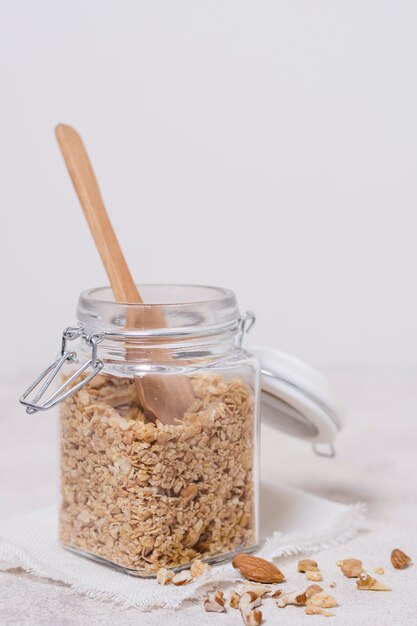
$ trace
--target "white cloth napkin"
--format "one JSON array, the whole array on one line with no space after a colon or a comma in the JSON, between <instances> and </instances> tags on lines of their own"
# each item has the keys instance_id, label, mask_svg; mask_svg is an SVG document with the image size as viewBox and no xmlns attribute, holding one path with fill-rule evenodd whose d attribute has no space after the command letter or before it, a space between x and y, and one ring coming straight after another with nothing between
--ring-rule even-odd
<instances>
[{"instance_id":1,"label":"white cloth napkin","mask_svg":"<svg viewBox=\"0 0 417 626\"><path fill-rule=\"evenodd\" d=\"M209 579L198 579L187 586L175 587L171 585L161 587L155 580L133 577L76 555L62 548L58 542L57 509L53 506L0 522L0 560L3 568L20 567L35 574L69 584L73 589L87 596L145 610L156 608L178 608L184 601L202 596L211 587L229 583L237 579L238 575L230 563L214 566ZM363 517L364 505L358 504L347 506L332 502L295 490L280 486L264 483L261 490L261 533L262 541L259 555L270 559L302 553L313 553L347 541L357 534Z\"/></svg>"}]
</instances>

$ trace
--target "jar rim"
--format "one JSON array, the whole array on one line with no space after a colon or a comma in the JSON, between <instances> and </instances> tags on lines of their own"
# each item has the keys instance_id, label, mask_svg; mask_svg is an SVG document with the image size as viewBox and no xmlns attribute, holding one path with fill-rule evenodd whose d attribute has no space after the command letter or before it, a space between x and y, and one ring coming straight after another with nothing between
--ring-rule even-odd
<instances>
[{"instance_id":1,"label":"jar rim","mask_svg":"<svg viewBox=\"0 0 417 626\"><path fill-rule=\"evenodd\" d=\"M77 310L77 320L83 326L95 332L103 332L108 335L138 335L143 336L156 335L185 335L206 332L214 333L232 329L237 326L240 314L234 291L223 287L189 284L139 284L138 288L144 301L143 303L116 303L110 287L96 287L85 290L80 294ZM155 324L155 311L159 320L163 319L164 323ZM127 321L134 319L134 327Z\"/></svg>"},{"instance_id":2,"label":"jar rim","mask_svg":"<svg viewBox=\"0 0 417 626\"><path fill-rule=\"evenodd\" d=\"M130 308L180 306L191 304L193 305L222 300L235 296L232 290L226 288L214 286L197 284L177 283L147 283L136 285L140 293L150 290L158 289L162 289L166 290L170 289L197 290L206 291L213 294L213 298L203 298L191 301L187 300L186 301L180 300L173 302L153 302L131 303L116 303L110 286L103 286L87 289L81 292L80 297L86 299L106 304L111 304L119 306L125 306ZM100 292L105 292L110 295L110 298L101 298L95 296ZM215 291L219 297L214 297Z\"/></svg>"}]
</instances>

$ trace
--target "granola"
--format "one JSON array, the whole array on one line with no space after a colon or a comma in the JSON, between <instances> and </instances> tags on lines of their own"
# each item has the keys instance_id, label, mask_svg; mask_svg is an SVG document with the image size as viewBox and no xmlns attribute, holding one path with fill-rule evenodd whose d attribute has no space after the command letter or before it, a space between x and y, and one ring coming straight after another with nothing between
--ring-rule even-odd
<instances>
[{"instance_id":1,"label":"granola","mask_svg":"<svg viewBox=\"0 0 417 626\"><path fill-rule=\"evenodd\" d=\"M98 374L86 386L63 401L61 411L61 485L60 540L65 545L86 552L142 574L156 574L161 567L170 568L187 564L196 559L215 557L255 545L254 478L254 402L249 387L240 380L224 381L220 375L204 374L192 378L195 400L182 420L176 420L174 424L147 421L138 401L134 379Z\"/></svg>"}]
</instances>

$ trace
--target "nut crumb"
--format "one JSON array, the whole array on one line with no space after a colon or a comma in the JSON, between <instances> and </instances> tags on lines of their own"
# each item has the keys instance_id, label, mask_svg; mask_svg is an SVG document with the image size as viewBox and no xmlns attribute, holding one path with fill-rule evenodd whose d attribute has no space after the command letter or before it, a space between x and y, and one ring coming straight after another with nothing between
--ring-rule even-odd
<instances>
[{"instance_id":1,"label":"nut crumb","mask_svg":"<svg viewBox=\"0 0 417 626\"><path fill-rule=\"evenodd\" d=\"M316 561L309 559L303 559L298 562L298 567L297 565L298 572L305 573L309 571L318 571L318 565Z\"/></svg>"},{"instance_id":2,"label":"nut crumb","mask_svg":"<svg viewBox=\"0 0 417 626\"><path fill-rule=\"evenodd\" d=\"M262 622L262 612L258 610L254 610L261 605L261 598L256 592L252 591L245 591L241 596L239 604L239 608L241 613L242 618L246 626L259 626Z\"/></svg>"},{"instance_id":3,"label":"nut crumb","mask_svg":"<svg viewBox=\"0 0 417 626\"><path fill-rule=\"evenodd\" d=\"M308 596L309 598L318 593L319 593L323 592L323 588L319 585L315 584L311 585L306 589L307 598Z\"/></svg>"},{"instance_id":4,"label":"nut crumb","mask_svg":"<svg viewBox=\"0 0 417 626\"><path fill-rule=\"evenodd\" d=\"M258 594L253 591L245 591L241 596L239 604L239 608L243 610L249 609L253 609L261 605L261 598Z\"/></svg>"},{"instance_id":5,"label":"nut crumb","mask_svg":"<svg viewBox=\"0 0 417 626\"><path fill-rule=\"evenodd\" d=\"M332 608L337 606L337 600L324 592L320 592L315 594L308 599L307 604L317 606L323 608Z\"/></svg>"},{"instance_id":6,"label":"nut crumb","mask_svg":"<svg viewBox=\"0 0 417 626\"><path fill-rule=\"evenodd\" d=\"M308 571L307 570L306 575L307 580L314 582L319 582L323 580L322 575L320 571Z\"/></svg>"},{"instance_id":7,"label":"nut crumb","mask_svg":"<svg viewBox=\"0 0 417 626\"><path fill-rule=\"evenodd\" d=\"M257 596L261 597L270 592L270 587L266 585L260 583L256 583L249 581L246 580L244 584L244 592L254 592Z\"/></svg>"},{"instance_id":8,"label":"nut crumb","mask_svg":"<svg viewBox=\"0 0 417 626\"><path fill-rule=\"evenodd\" d=\"M341 569L342 573L349 578L358 578L361 574L363 572L362 561L357 559L349 558L338 562L337 564Z\"/></svg>"},{"instance_id":9,"label":"nut crumb","mask_svg":"<svg viewBox=\"0 0 417 626\"><path fill-rule=\"evenodd\" d=\"M292 592L284 594L278 599L276 603L279 608L283 608L288 605L292 605L303 606L307 604L308 598L306 592Z\"/></svg>"},{"instance_id":10,"label":"nut crumb","mask_svg":"<svg viewBox=\"0 0 417 626\"><path fill-rule=\"evenodd\" d=\"M192 562L190 570L191 574L194 579L198 578L204 575L206 576L210 573L211 569L210 565L201 561L197 559Z\"/></svg>"},{"instance_id":11,"label":"nut crumb","mask_svg":"<svg viewBox=\"0 0 417 626\"><path fill-rule=\"evenodd\" d=\"M226 611L223 592L218 591L208 594L206 598L204 599L203 604L205 611L210 612L214 612L221 613Z\"/></svg>"},{"instance_id":12,"label":"nut crumb","mask_svg":"<svg viewBox=\"0 0 417 626\"><path fill-rule=\"evenodd\" d=\"M319 607L312 605L308 605L305 609L305 613L308 615L321 615L326 617L330 617L335 616L335 614L327 611L320 607Z\"/></svg>"},{"instance_id":13,"label":"nut crumb","mask_svg":"<svg viewBox=\"0 0 417 626\"><path fill-rule=\"evenodd\" d=\"M241 613L245 626L261 626L263 619L263 613L259 610L247 610L243 611L241 608Z\"/></svg>"},{"instance_id":14,"label":"nut crumb","mask_svg":"<svg viewBox=\"0 0 417 626\"><path fill-rule=\"evenodd\" d=\"M360 576L356 582L357 588L361 590L384 591L391 591L391 588L390 588L369 575L369 574L363 572Z\"/></svg>"},{"instance_id":15,"label":"nut crumb","mask_svg":"<svg viewBox=\"0 0 417 626\"><path fill-rule=\"evenodd\" d=\"M377 574L379 575L383 575L385 572L384 568L379 566L377 567L375 567L373 571Z\"/></svg>"},{"instance_id":16,"label":"nut crumb","mask_svg":"<svg viewBox=\"0 0 417 626\"><path fill-rule=\"evenodd\" d=\"M238 592L237 592L233 590L230 592L229 605L231 608L238 609L239 607L241 596Z\"/></svg>"},{"instance_id":17,"label":"nut crumb","mask_svg":"<svg viewBox=\"0 0 417 626\"><path fill-rule=\"evenodd\" d=\"M172 582L174 575L174 571L163 568L160 568L157 573L156 575L156 579L158 583L162 585L166 585Z\"/></svg>"},{"instance_id":18,"label":"nut crumb","mask_svg":"<svg viewBox=\"0 0 417 626\"><path fill-rule=\"evenodd\" d=\"M173 577L172 582L175 586L181 586L190 583L192 580L192 576L190 570L180 570L182 571L176 573Z\"/></svg>"}]
</instances>

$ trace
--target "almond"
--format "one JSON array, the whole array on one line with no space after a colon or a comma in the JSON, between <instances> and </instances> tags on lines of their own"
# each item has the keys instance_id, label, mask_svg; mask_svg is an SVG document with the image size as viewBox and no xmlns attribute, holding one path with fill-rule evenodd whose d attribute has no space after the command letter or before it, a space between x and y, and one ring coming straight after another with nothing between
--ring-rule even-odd
<instances>
[{"instance_id":1,"label":"almond","mask_svg":"<svg viewBox=\"0 0 417 626\"><path fill-rule=\"evenodd\" d=\"M399 549L397 548L392 551L391 556L391 562L394 568L399 569L403 569L409 566L411 562L411 558Z\"/></svg>"},{"instance_id":2,"label":"almond","mask_svg":"<svg viewBox=\"0 0 417 626\"><path fill-rule=\"evenodd\" d=\"M245 554L237 554L232 562L233 567L239 570L243 577L249 580L262 583L277 583L285 581L285 575L272 563L259 557L256 557Z\"/></svg>"}]
</instances>

